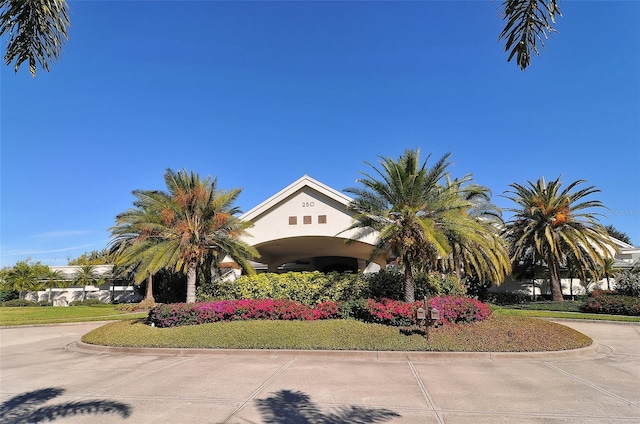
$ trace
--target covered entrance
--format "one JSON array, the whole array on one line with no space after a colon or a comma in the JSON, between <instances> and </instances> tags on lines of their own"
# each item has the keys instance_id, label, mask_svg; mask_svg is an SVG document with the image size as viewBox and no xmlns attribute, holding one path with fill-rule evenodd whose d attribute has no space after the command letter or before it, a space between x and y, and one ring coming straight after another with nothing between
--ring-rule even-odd
<instances>
[{"instance_id":1,"label":"covered entrance","mask_svg":"<svg viewBox=\"0 0 640 424\"><path fill-rule=\"evenodd\" d=\"M354 232L342 232L352 224L353 215L346 209L352 199L306 175L243 215L241 219L251 221L254 225L249 230L251 236L243 239L258 250L261 256L255 266L257 271L281 272L292 271L320 271L324 272L337 271L376 271L386 265L386 258L380 257L371 262L370 257L372 248L375 241L375 234L361 240L347 243Z\"/></svg>"}]
</instances>

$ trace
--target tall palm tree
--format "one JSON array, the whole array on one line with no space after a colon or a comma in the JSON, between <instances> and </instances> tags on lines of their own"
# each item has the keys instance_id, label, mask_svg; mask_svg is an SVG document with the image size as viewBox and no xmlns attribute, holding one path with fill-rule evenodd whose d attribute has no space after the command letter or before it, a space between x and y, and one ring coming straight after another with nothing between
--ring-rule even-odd
<instances>
[{"instance_id":1,"label":"tall palm tree","mask_svg":"<svg viewBox=\"0 0 640 424\"><path fill-rule=\"evenodd\" d=\"M187 277L187 303L195 302L196 275L198 266L203 263L210 251L221 252L230 257L248 274L254 273L249 261L258 255L256 250L240 239L250 225L235 216L241 211L233 205L242 189L224 190L217 188L217 179L206 178L202 179L195 173L184 170L175 172L168 168L164 177L168 192L136 190L133 194L137 199L134 203L134 208L116 216L116 226L112 228L113 243L123 246L119 257L121 263L139 263L142 270L153 273L162 268L173 267L186 273Z\"/></svg>"},{"instance_id":2,"label":"tall palm tree","mask_svg":"<svg viewBox=\"0 0 640 424\"><path fill-rule=\"evenodd\" d=\"M501 210L490 201L491 192L488 188L472 183L472 175L467 175L461 179L451 181L447 176L444 189L452 195L457 195L466 203L465 207L460 209L459 213L463 215L454 225L445 226L445 233L451 248L451 254L442 259L442 270L455 273L462 277L466 276L477 278L481 281L487 281L500 284L511 270L507 244L500 232L503 223Z\"/></svg>"},{"instance_id":3,"label":"tall palm tree","mask_svg":"<svg viewBox=\"0 0 640 424\"><path fill-rule=\"evenodd\" d=\"M607 290L611 290L610 279L612 277L618 272L614 267L614 259L611 257L606 257L602 262L602 263L598 269L600 276L604 276L606 280L607 284Z\"/></svg>"},{"instance_id":4,"label":"tall palm tree","mask_svg":"<svg viewBox=\"0 0 640 424\"><path fill-rule=\"evenodd\" d=\"M5 64L9 65L15 61L14 69L16 73L23 62L28 62L31 75L35 78L38 64L49 72L51 62L57 61L61 55L64 44L68 39L67 29L70 25L68 13L69 7L66 0L0 0L0 36L8 35L7 48L4 58Z\"/></svg>"},{"instance_id":5,"label":"tall palm tree","mask_svg":"<svg viewBox=\"0 0 640 424\"><path fill-rule=\"evenodd\" d=\"M48 302L53 304L52 293L52 288L57 285L64 280L63 277L62 272L58 270L53 270L49 268L48 271L42 277L46 282L46 284L49 290Z\"/></svg>"},{"instance_id":6,"label":"tall palm tree","mask_svg":"<svg viewBox=\"0 0 640 424\"><path fill-rule=\"evenodd\" d=\"M379 234L371 256L383 255L394 257L404 266L404 291L405 301L411 302L415 300L415 289L413 268L419 266L427 270L436 269L439 261L453 253L455 247L458 253L456 269L460 269L463 261L470 269L478 270L481 274L501 274L498 270L484 270L494 261L490 254L474 262L465 261L470 257L467 253L471 250L485 251L494 247L495 238L484 234L486 228L477 220L470 217L468 212L474 205L461 195L461 184L442 184L447 179L450 154L446 154L431 167L427 167L428 158L420 164L419 149L405 151L397 161L387 157L380 157L380 168L367 163L375 172L375 176L363 172L364 178L358 180L365 188L349 188L344 190L356 196L348 208L355 212L353 224L344 231L358 229L351 240L357 240L375 232Z\"/></svg>"},{"instance_id":7,"label":"tall palm tree","mask_svg":"<svg viewBox=\"0 0 640 424\"><path fill-rule=\"evenodd\" d=\"M527 185L511 184L512 190L507 190L505 197L516 203L519 207L506 210L515 213L506 226L504 234L510 245L510 255L513 263L519 262L534 254L545 261L548 268L553 300L562 302L563 298L560 280L560 270L570 259L579 264L582 270L594 269L593 264L602 264L604 259L615 249L606 231L598 222L598 213L587 211L591 209L604 207L599 200L582 200L586 197L599 191L592 186L576 189L584 180L575 181L563 189L559 178L548 183L541 177L536 183L529 181Z\"/></svg>"},{"instance_id":8,"label":"tall palm tree","mask_svg":"<svg viewBox=\"0 0 640 424\"><path fill-rule=\"evenodd\" d=\"M74 282L77 285L81 285L83 289L82 294L82 301L86 300L86 286L95 284L99 279L96 269L95 265L86 264L84 265L79 265L75 275Z\"/></svg>"},{"instance_id":9,"label":"tall palm tree","mask_svg":"<svg viewBox=\"0 0 640 424\"><path fill-rule=\"evenodd\" d=\"M45 287L43 279L50 268L38 261L34 262L29 258L25 260L16 262L13 267L3 269L2 281L4 285L8 288L18 291L20 300L23 298L27 291L38 291Z\"/></svg>"}]
</instances>

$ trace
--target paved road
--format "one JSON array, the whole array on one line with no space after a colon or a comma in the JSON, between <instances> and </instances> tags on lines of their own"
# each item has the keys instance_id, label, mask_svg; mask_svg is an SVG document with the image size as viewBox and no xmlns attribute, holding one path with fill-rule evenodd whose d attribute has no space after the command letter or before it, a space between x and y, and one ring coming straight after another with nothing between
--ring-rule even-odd
<instances>
[{"instance_id":1,"label":"paved road","mask_svg":"<svg viewBox=\"0 0 640 424\"><path fill-rule=\"evenodd\" d=\"M73 346L82 335L101 324L86 324L0 329L0 422L13 424L43 422L86 423L321 423L325 424L376 423L640 423L640 325L570 322L565 324L591 336L600 346L588 353L571 357L432 357L376 360L353 357L318 357L267 355L170 355L81 351Z\"/></svg>"}]
</instances>

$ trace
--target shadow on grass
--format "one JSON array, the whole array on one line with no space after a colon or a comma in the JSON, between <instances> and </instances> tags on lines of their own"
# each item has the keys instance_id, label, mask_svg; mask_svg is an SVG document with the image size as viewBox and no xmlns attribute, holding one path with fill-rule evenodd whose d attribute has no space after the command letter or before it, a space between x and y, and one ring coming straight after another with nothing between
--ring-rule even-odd
<instances>
[{"instance_id":1,"label":"shadow on grass","mask_svg":"<svg viewBox=\"0 0 640 424\"><path fill-rule=\"evenodd\" d=\"M413 327L409 328L403 328L399 329L400 334L407 336L419 335L423 337L427 336L426 335L426 332L422 329L420 328Z\"/></svg>"},{"instance_id":2,"label":"shadow on grass","mask_svg":"<svg viewBox=\"0 0 640 424\"><path fill-rule=\"evenodd\" d=\"M127 419L132 411L130 406L120 402L100 400L74 401L51 405L42 405L50 400L62 395L65 390L61 388L56 387L42 389L17 395L0 404L0 421L5 424L22 424L48 422L78 415L115 414Z\"/></svg>"},{"instance_id":3,"label":"shadow on grass","mask_svg":"<svg viewBox=\"0 0 640 424\"><path fill-rule=\"evenodd\" d=\"M256 400L257 407L262 415L264 423L281 424L354 424L380 423L399 416L396 412L386 409L373 409L356 406L344 406L339 408L334 412L322 413L310 399L309 395L299 391L282 390L267 398Z\"/></svg>"}]
</instances>

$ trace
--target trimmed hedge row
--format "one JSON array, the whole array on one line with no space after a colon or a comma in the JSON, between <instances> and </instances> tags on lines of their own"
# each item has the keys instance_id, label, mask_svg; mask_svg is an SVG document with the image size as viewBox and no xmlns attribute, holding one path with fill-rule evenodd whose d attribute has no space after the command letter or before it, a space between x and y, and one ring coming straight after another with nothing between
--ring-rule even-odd
<instances>
[{"instance_id":1,"label":"trimmed hedge row","mask_svg":"<svg viewBox=\"0 0 640 424\"><path fill-rule=\"evenodd\" d=\"M580 308L583 312L619 315L640 316L640 298L635 297L610 294L604 291L594 291L591 295Z\"/></svg>"},{"instance_id":2,"label":"trimmed hedge row","mask_svg":"<svg viewBox=\"0 0 640 424\"><path fill-rule=\"evenodd\" d=\"M243 275L234 281L222 281L207 289L201 287L197 296L200 301L210 301L218 299L284 299L297 301L309 306L325 301L346 302L364 298L401 300L404 296L403 284L404 274L391 270L383 270L376 273L366 274L339 273L335 272L326 274L317 271L313 272L265 273L253 275ZM418 273L415 278L415 297L448 295L465 296L466 288L457 276L435 273Z\"/></svg>"},{"instance_id":3,"label":"trimmed hedge row","mask_svg":"<svg viewBox=\"0 0 640 424\"><path fill-rule=\"evenodd\" d=\"M281 299L277 300L267 299L258 300L252 299L244 299L242 300L226 300L214 302L204 302L187 304L183 303L157 305L150 310L147 320L147 324L158 327L169 327L209 323L220 321L244 320L253 319L282 320L313 320L333 318L338 316L338 304L334 302L323 302L314 307L309 307L298 302Z\"/></svg>"},{"instance_id":4,"label":"trimmed hedge row","mask_svg":"<svg viewBox=\"0 0 640 424\"><path fill-rule=\"evenodd\" d=\"M416 324L416 310L424 304L422 302L408 303L387 299L378 301L371 299L338 303L331 301L322 302L312 307L291 300L255 299L243 299L187 304L176 304L158 305L150 310L147 320L148 325L159 327L170 327L227 321L255 319L280 320L312 320L341 318L354 318L362 321L397 326L408 326ZM459 323L467 323L485 320L490 314L489 306L474 299L451 296L434 298L430 301L430 305L440 310L441 318L435 325L443 325Z\"/></svg>"}]
</instances>

